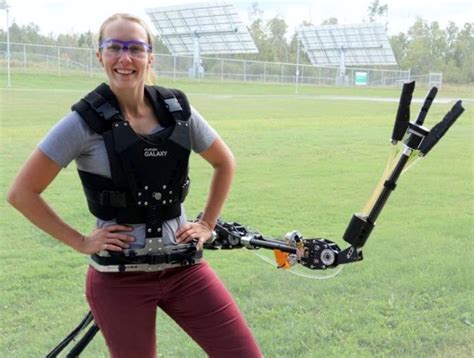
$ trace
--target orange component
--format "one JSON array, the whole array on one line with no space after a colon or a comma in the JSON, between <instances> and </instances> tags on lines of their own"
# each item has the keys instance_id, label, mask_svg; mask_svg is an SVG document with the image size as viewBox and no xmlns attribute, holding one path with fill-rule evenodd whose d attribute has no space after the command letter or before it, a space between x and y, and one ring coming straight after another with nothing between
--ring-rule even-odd
<instances>
[{"instance_id":1,"label":"orange component","mask_svg":"<svg viewBox=\"0 0 474 358\"><path fill-rule=\"evenodd\" d=\"M275 258L279 269L280 268L286 269L290 268L290 263L289 265L288 259L289 253L287 253L277 249L274 250L274 252Z\"/></svg>"}]
</instances>

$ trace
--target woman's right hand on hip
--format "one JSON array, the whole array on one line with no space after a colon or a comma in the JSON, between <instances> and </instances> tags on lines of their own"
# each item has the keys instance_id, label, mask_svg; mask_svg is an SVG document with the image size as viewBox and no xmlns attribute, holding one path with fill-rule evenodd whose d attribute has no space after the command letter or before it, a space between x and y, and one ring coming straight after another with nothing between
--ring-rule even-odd
<instances>
[{"instance_id":1,"label":"woman's right hand on hip","mask_svg":"<svg viewBox=\"0 0 474 358\"><path fill-rule=\"evenodd\" d=\"M133 230L133 228L129 226L115 224L102 228L98 228L92 231L91 235L83 236L81 244L79 247L78 251L85 254L94 254L104 250L114 251L119 252L129 247L129 243L135 240L134 237L126 233Z\"/></svg>"}]
</instances>

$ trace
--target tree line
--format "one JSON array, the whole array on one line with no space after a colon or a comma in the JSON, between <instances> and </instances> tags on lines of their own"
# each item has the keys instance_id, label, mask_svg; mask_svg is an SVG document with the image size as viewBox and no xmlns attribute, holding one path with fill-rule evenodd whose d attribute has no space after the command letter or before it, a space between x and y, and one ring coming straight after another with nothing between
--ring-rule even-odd
<instances>
[{"instance_id":1,"label":"tree line","mask_svg":"<svg viewBox=\"0 0 474 358\"><path fill-rule=\"evenodd\" d=\"M404 70L411 69L412 74L426 74L430 72L443 72L443 78L445 82L458 83L474 83L474 23L466 23L460 27L452 22L443 30L437 21L429 23L420 18L406 31L389 37L391 46L400 69ZM252 60L295 63L297 59L297 52L298 44L296 34L288 38L288 25L282 16L278 16L268 19L264 19L264 13L256 2L251 5L249 12L250 24L248 28L259 51L257 54L234 55L229 57ZM9 29L11 42L89 48L97 47L98 34L88 31L83 33L61 34L56 36L41 34L39 26L33 23L20 26L13 22ZM362 21L369 22L384 22L386 29L389 25L387 19L388 6L380 4L379 0L375 0L367 7L367 17ZM154 40L154 52L159 53L170 53L157 36ZM338 24L338 18L328 18L319 25ZM300 51L300 63L311 63L304 53ZM0 41L6 41L6 30L0 30ZM301 25L315 25L304 20Z\"/></svg>"}]
</instances>

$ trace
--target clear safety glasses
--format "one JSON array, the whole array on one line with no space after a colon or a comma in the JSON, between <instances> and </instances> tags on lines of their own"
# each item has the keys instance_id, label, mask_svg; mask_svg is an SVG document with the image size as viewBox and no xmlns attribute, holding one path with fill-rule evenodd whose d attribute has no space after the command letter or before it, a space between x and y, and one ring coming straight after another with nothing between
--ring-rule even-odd
<instances>
[{"instance_id":1,"label":"clear safety glasses","mask_svg":"<svg viewBox=\"0 0 474 358\"><path fill-rule=\"evenodd\" d=\"M152 51L152 47L148 44L139 40L123 41L116 39L110 39L105 39L100 43L99 48L105 55L112 57L116 57L127 51L131 57L138 58L145 58L148 53Z\"/></svg>"}]
</instances>

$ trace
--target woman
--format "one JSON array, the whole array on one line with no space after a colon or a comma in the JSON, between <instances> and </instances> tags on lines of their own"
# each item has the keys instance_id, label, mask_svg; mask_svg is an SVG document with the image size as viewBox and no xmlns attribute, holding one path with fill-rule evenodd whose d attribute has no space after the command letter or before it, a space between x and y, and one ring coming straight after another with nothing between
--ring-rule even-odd
<instances>
[{"instance_id":1,"label":"woman","mask_svg":"<svg viewBox=\"0 0 474 358\"><path fill-rule=\"evenodd\" d=\"M145 86L152 73L153 56L151 52L152 40L151 34L142 20L127 14L114 14L101 25L97 57L108 78L108 85L102 85L107 107L97 105L90 95L74 106L75 110L61 120L40 143L18 174L8 194L8 201L39 228L79 252L94 257L94 267L89 267L86 283L86 295L94 317L104 337L112 357L155 357L155 322L157 305L171 317L212 357L260 357L261 353L233 299L207 263L199 261L197 252L187 251L187 260L172 262L166 266L152 266L157 262L147 261L148 272L140 271L140 265L129 265L134 258L130 252L150 247L150 251L181 247L202 249L203 243L209 239L230 188L235 166L232 154L223 141L195 110L190 107L190 119L178 117L185 103L183 96L159 102L153 96L154 87ZM199 221L189 224L181 210L182 194L179 201L169 188L160 192L155 191L147 197L157 199L153 208L139 198L148 188L148 184L137 189L136 185L148 171L160 179L166 170L157 165L143 169L132 160L138 154L122 143L132 137L133 147L144 149L144 155L138 159L146 166L162 162L174 166L170 173L181 173L180 180L185 184L187 179L186 136L175 135L178 125L189 128L190 147L212 165L214 172L206 205ZM82 234L63 221L48 205L40 195L71 160L76 161L91 212L97 215L97 228L87 235ZM128 137L121 137L119 129L108 129L103 133L94 129L96 124L111 116L125 120L113 122L114 126L128 127ZM123 173L134 172L124 189L118 184L115 166L122 166ZM118 192L93 188L100 181L128 191L118 199L113 196ZM81 104L101 116L94 118L81 111ZM165 193L170 194L169 203L160 200ZM119 272L106 272L112 267L119 267ZM147 246L148 242L159 243L158 247ZM149 158L157 161L143 162ZM161 144L167 150L159 150ZM128 272L132 266L136 272ZM126 160L119 156L127 154Z\"/></svg>"}]
</instances>

